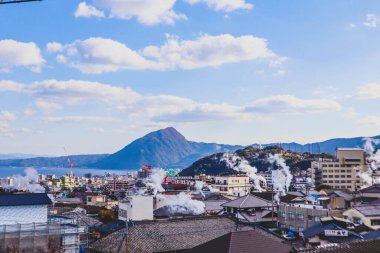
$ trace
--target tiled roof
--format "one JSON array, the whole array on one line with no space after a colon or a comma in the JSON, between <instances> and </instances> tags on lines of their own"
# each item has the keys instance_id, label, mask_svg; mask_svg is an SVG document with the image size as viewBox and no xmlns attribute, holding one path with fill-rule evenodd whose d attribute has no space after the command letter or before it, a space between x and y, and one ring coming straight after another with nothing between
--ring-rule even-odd
<instances>
[{"instance_id":1,"label":"tiled roof","mask_svg":"<svg viewBox=\"0 0 380 253\"><path fill-rule=\"evenodd\" d=\"M362 205L360 206L355 206L354 209L355 209L365 216L380 216L380 205Z\"/></svg>"},{"instance_id":2,"label":"tiled roof","mask_svg":"<svg viewBox=\"0 0 380 253\"><path fill-rule=\"evenodd\" d=\"M356 241L348 243L344 243L336 245L333 245L329 247L326 246L322 248L302 249L296 250L297 253L375 253L379 252L380 246L380 240L368 240L364 241Z\"/></svg>"},{"instance_id":3,"label":"tiled roof","mask_svg":"<svg viewBox=\"0 0 380 253\"><path fill-rule=\"evenodd\" d=\"M270 206L273 204L272 203L268 201L258 197L251 194L246 194L248 195L239 198L235 200L230 201L221 205L224 207L242 208L241 209L247 208L266 207Z\"/></svg>"},{"instance_id":4,"label":"tiled roof","mask_svg":"<svg viewBox=\"0 0 380 253\"><path fill-rule=\"evenodd\" d=\"M0 194L0 206L15 206L34 205L48 205L52 204L52 202L46 193L24 193L22 194Z\"/></svg>"},{"instance_id":5,"label":"tiled roof","mask_svg":"<svg viewBox=\"0 0 380 253\"><path fill-rule=\"evenodd\" d=\"M189 249L234 231L241 230L252 230L251 226L238 225L230 219L224 216L213 216L211 217L185 218L181 219L158 220L146 222L136 222L125 229L120 230L104 238L97 241L93 244L93 248L99 252L106 252L110 253L117 252L169 252Z\"/></svg>"},{"instance_id":6,"label":"tiled roof","mask_svg":"<svg viewBox=\"0 0 380 253\"><path fill-rule=\"evenodd\" d=\"M260 229L246 231L232 232L228 234L222 236L186 251L184 251L190 253L207 252L230 253L249 253L253 252L268 253L285 253L290 252L291 246L282 242L279 238L274 237Z\"/></svg>"}]
</instances>

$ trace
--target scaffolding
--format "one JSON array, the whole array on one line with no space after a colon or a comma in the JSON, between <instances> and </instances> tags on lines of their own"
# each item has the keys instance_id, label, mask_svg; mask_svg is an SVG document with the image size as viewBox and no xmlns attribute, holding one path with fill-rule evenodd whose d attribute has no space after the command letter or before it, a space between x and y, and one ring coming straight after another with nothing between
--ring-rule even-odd
<instances>
[{"instance_id":1,"label":"scaffolding","mask_svg":"<svg viewBox=\"0 0 380 253\"><path fill-rule=\"evenodd\" d=\"M55 222L22 224L2 225L0 227L0 252L14 253L23 252L28 252L32 253L39 252L79 252L80 246L88 243L85 241L87 228L83 226L79 226L73 222L69 223L65 222L53 221Z\"/></svg>"}]
</instances>

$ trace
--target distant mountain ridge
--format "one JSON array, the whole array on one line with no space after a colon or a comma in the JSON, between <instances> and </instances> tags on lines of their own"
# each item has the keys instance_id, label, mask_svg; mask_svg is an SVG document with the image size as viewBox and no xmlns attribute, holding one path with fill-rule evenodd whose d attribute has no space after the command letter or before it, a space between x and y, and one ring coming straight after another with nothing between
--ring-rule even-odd
<instances>
[{"instance_id":1,"label":"distant mountain ridge","mask_svg":"<svg viewBox=\"0 0 380 253\"><path fill-rule=\"evenodd\" d=\"M0 167L67 167L67 158L70 158L76 167L89 168L130 170L134 170L148 164L155 167L172 168L184 168L188 167L202 158L213 154L239 150L244 148L244 146L236 145L230 145L189 141L173 127L167 128L152 132L132 142L119 151L113 154L85 155L80 155L57 157L38 157L23 159L15 159L5 157L2 161L0 154ZM321 142L311 143L303 145L296 143L279 143L263 144L262 147L275 146L280 146L285 150L289 150L298 152L321 153L335 154L335 149L344 147L348 148L363 147L363 137L356 137L354 138L342 138L332 139ZM371 138L380 139L380 135ZM251 145L255 147L261 146L258 144Z\"/></svg>"},{"instance_id":2,"label":"distant mountain ridge","mask_svg":"<svg viewBox=\"0 0 380 253\"><path fill-rule=\"evenodd\" d=\"M351 138L337 138L331 139L324 141L305 144L301 144L293 142L289 143L273 143L261 145L264 147L271 146L279 146L285 149L285 150L289 150L299 152L320 153L324 153L335 154L336 148L362 148L364 143L363 139L364 137L355 137ZM375 136L369 138L380 139L380 135ZM253 144L253 146L259 146L259 144Z\"/></svg>"},{"instance_id":3,"label":"distant mountain ridge","mask_svg":"<svg viewBox=\"0 0 380 253\"><path fill-rule=\"evenodd\" d=\"M201 143L189 141L173 127L169 127L148 134L134 141L119 151L101 160L93 165L93 167L105 169L137 169L144 165L148 164L157 167L162 167L166 168L175 167L183 168L189 165L195 161L205 156L218 152L234 151L243 147L244 146L239 146L210 143Z\"/></svg>"}]
</instances>

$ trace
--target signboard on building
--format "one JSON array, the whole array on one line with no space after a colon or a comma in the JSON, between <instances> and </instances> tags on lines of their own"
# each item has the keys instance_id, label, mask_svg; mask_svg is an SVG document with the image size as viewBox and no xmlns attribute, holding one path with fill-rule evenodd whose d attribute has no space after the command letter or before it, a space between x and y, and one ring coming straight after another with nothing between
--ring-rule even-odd
<instances>
[{"instance_id":1,"label":"signboard on building","mask_svg":"<svg viewBox=\"0 0 380 253\"><path fill-rule=\"evenodd\" d=\"M324 233L325 231L325 236L331 236L346 237L348 236L348 231L342 230L325 230Z\"/></svg>"}]
</instances>

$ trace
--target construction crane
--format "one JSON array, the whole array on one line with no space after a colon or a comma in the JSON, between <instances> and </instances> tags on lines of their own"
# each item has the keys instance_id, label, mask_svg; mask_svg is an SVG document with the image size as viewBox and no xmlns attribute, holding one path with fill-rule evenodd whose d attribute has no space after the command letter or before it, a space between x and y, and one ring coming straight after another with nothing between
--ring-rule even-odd
<instances>
[{"instance_id":1,"label":"construction crane","mask_svg":"<svg viewBox=\"0 0 380 253\"><path fill-rule=\"evenodd\" d=\"M30 2L39 1L43 1L41 0L0 0L0 4L10 4L17 3Z\"/></svg>"}]
</instances>

